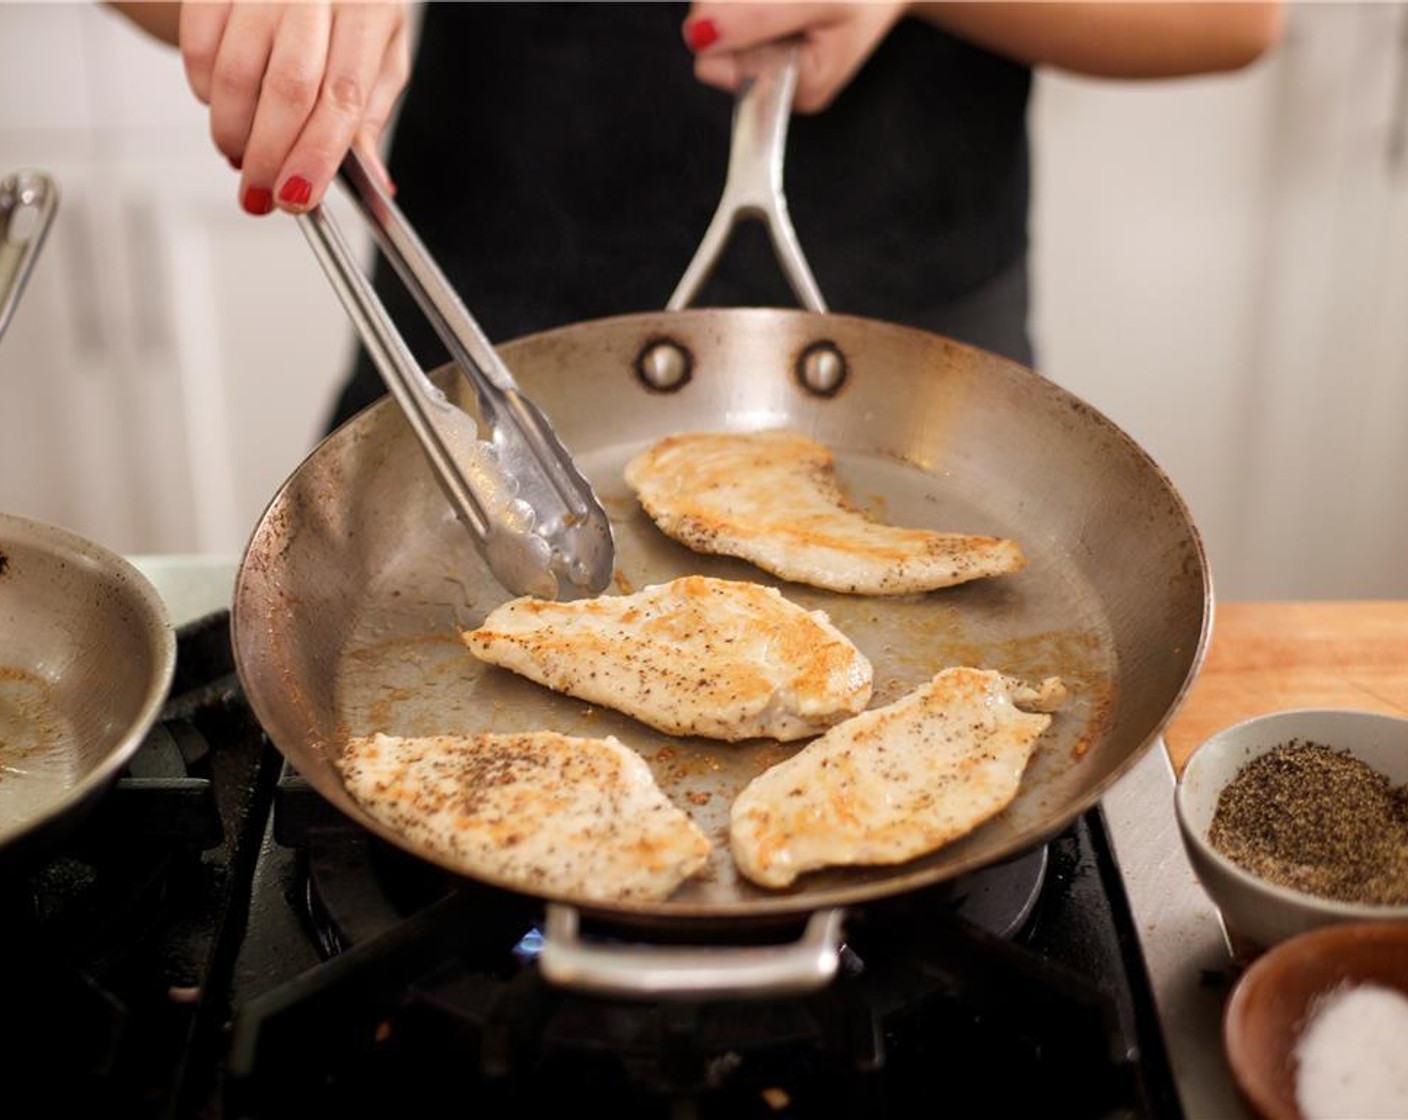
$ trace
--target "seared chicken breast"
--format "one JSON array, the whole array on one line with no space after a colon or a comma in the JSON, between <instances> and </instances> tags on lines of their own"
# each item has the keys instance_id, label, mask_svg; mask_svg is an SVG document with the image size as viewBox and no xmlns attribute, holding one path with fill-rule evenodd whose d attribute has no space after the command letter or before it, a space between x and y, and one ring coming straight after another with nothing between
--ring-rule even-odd
<instances>
[{"instance_id":1,"label":"seared chicken breast","mask_svg":"<svg viewBox=\"0 0 1408 1120\"><path fill-rule=\"evenodd\" d=\"M556 691L626 713L665 733L736 741L756 737L792 740L810 736L865 708L873 691L870 660L819 611L809 611L762 584L689 576L631 594L564 602L519 597L493 610L478 628L463 632L463 640L477 658L512 670Z\"/></svg>"},{"instance_id":2,"label":"seared chicken breast","mask_svg":"<svg viewBox=\"0 0 1408 1120\"><path fill-rule=\"evenodd\" d=\"M995 671L962 667L943 670L922 687L889 706L865 712L832 728L792 757L762 773L745 787L731 808L730 839L734 862L745 877L765 887L784 888L805 872L826 866L895 864L931 852L973 830L1013 801L1029 758L1066 692L1060 680L1052 677L1035 688Z\"/></svg>"},{"instance_id":3,"label":"seared chicken breast","mask_svg":"<svg viewBox=\"0 0 1408 1120\"><path fill-rule=\"evenodd\" d=\"M706 864L712 845L688 815L665 798L644 759L613 737L593 739L537 732L406 738L379 734L349 741L337 763L349 793L371 814L446 867L530 893L595 901L661 900Z\"/></svg>"},{"instance_id":4,"label":"seared chicken breast","mask_svg":"<svg viewBox=\"0 0 1408 1120\"><path fill-rule=\"evenodd\" d=\"M921 592L1018 571L1026 564L1018 543L1000 538L890 526L879 522L853 506L839 485L830 449L793 431L772 430L759 432L679 434L662 439L626 463L625 480L635 492L642 508L664 533L696 551L740 557L781 578L839 592L878 595Z\"/></svg>"}]
</instances>

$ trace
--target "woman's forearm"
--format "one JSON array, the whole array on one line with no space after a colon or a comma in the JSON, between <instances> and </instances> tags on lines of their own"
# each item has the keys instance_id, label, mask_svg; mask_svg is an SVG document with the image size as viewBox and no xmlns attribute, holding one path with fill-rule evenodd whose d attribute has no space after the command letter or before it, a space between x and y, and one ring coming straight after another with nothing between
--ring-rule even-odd
<instances>
[{"instance_id":1,"label":"woman's forearm","mask_svg":"<svg viewBox=\"0 0 1408 1120\"><path fill-rule=\"evenodd\" d=\"M961 1L912 4L912 14L991 51L1031 65L1045 65L1085 75L1114 78L1157 78L1236 70L1256 60L1280 38L1283 15L1280 3L1164 2L1153 0L1074 2L967 2Z\"/></svg>"},{"instance_id":2,"label":"woman's forearm","mask_svg":"<svg viewBox=\"0 0 1408 1120\"><path fill-rule=\"evenodd\" d=\"M1148 0L1072 2L1061 0L957 0L953 2L912 3L910 10L914 15L992 51L1032 65L1047 65L1087 75L1118 78L1167 77L1238 69L1256 60L1279 39L1283 20L1282 5L1276 0L1253 0L1247 3ZM154 37L174 45L178 40L180 3L175 0L104 0Z\"/></svg>"},{"instance_id":3,"label":"woman's forearm","mask_svg":"<svg viewBox=\"0 0 1408 1120\"><path fill-rule=\"evenodd\" d=\"M174 46L178 43L180 4L177 0L162 2L155 0L105 0L106 6L120 12L132 22L156 38Z\"/></svg>"}]
</instances>

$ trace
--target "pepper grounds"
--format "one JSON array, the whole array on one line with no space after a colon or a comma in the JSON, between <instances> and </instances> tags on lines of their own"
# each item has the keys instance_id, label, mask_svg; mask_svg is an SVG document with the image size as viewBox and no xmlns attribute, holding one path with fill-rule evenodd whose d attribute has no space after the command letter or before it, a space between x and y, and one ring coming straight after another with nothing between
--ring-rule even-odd
<instances>
[{"instance_id":1,"label":"pepper grounds","mask_svg":"<svg viewBox=\"0 0 1408 1120\"><path fill-rule=\"evenodd\" d=\"M1249 872L1275 884L1332 900L1371 905L1408 905L1408 786L1395 788L1387 777L1351 754L1322 744L1293 740L1249 761L1222 791L1208 835L1212 846Z\"/></svg>"}]
</instances>

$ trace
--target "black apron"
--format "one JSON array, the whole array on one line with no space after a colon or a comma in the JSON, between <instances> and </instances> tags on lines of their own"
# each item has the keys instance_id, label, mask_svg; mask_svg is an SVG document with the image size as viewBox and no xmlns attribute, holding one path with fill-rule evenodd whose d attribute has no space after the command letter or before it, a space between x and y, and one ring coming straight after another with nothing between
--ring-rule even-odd
<instances>
[{"instance_id":1,"label":"black apron","mask_svg":"<svg viewBox=\"0 0 1408 1120\"><path fill-rule=\"evenodd\" d=\"M658 3L431 3L426 7L415 69L402 104L388 161L400 206L486 333L497 343L552 327L618 314L662 309L696 250L721 196L727 165L733 97L697 82L680 30L688 5ZM914 325L1032 364L1027 332L1028 69L961 42L920 21L899 22L850 84L823 114L791 117L785 165L785 192L796 233L831 311ZM796 306L760 224L743 224L695 306ZM378 261L375 287L424 368L445 363L446 353L390 267ZM383 384L363 351L330 419L333 427L382 395Z\"/></svg>"}]
</instances>

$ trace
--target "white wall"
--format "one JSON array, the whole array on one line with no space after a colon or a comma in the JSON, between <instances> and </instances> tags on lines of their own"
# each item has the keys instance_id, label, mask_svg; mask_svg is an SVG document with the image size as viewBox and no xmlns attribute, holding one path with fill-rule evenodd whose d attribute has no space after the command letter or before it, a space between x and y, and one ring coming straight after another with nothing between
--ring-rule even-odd
<instances>
[{"instance_id":1,"label":"white wall","mask_svg":"<svg viewBox=\"0 0 1408 1120\"><path fill-rule=\"evenodd\" d=\"M178 52L145 36L108 8L86 3L0 3L0 175L26 166L50 172L59 183L59 210L19 309L0 346L0 509L73 529L119 552L238 552L270 497L315 443L352 352L347 318L296 224L286 219L251 220L236 205L238 177L212 150L205 109L188 93ZM369 241L362 230L348 229L365 257Z\"/></svg>"},{"instance_id":2,"label":"white wall","mask_svg":"<svg viewBox=\"0 0 1408 1120\"><path fill-rule=\"evenodd\" d=\"M1218 594L1223 598L1388 597L1408 594L1408 161L1407 14L1398 4L1294 4L1286 40L1269 58L1236 75L1157 83L1110 83L1041 74L1032 112L1036 165L1034 214L1035 336L1043 371L1082 396L1140 441L1183 492L1206 539Z\"/></svg>"}]
</instances>

